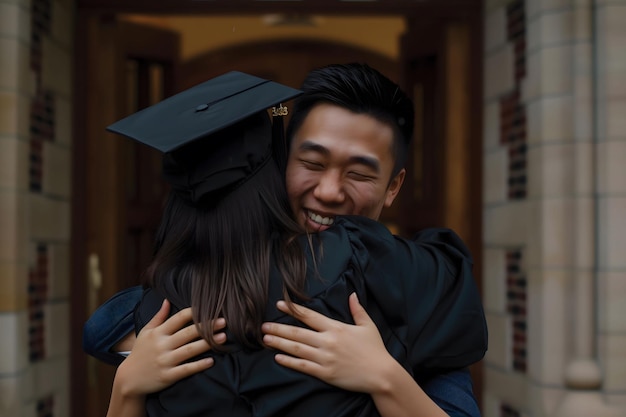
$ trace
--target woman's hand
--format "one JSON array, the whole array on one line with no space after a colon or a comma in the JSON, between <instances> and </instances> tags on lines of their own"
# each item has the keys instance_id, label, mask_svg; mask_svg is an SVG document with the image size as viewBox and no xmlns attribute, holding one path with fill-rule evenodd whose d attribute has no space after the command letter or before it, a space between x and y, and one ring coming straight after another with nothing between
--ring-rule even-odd
<instances>
[{"instance_id":1,"label":"woman's hand","mask_svg":"<svg viewBox=\"0 0 626 417\"><path fill-rule=\"evenodd\" d=\"M197 327L193 324L183 327L192 320L191 308L183 309L167 320L170 307L169 303L166 299L161 308L148 324L140 331L130 354L118 368L114 384L118 383L121 393L126 396L143 396L161 390L186 377L209 368L214 364L213 358L205 358L186 363L190 359L209 350L209 344L200 337ZM213 325L215 330L222 330L225 326L225 320L221 318L214 321ZM226 340L226 334L218 333L215 338L217 342L222 343Z\"/></svg>"},{"instance_id":2,"label":"woman's hand","mask_svg":"<svg viewBox=\"0 0 626 417\"><path fill-rule=\"evenodd\" d=\"M277 305L278 309L294 317L309 326L313 330L277 323L264 323L262 328L265 333L264 342L269 346L285 352L290 355L280 354L275 355L276 361L284 366L318 378L330 384L347 390L369 393L382 417L442 417L448 415L430 399L402 366L388 353L376 326L353 293L348 299L355 326L332 319L302 306L293 306L296 313L292 314L284 301L279 301Z\"/></svg>"},{"instance_id":3,"label":"woman's hand","mask_svg":"<svg viewBox=\"0 0 626 417\"><path fill-rule=\"evenodd\" d=\"M277 354L275 358L279 364L318 378L330 384L347 390L372 393L384 388L384 381L380 377L396 367L397 363L387 351L376 326L358 300L354 292L349 298L349 306L356 325L347 324L327 317L303 306L293 305L297 314L292 314L284 301L279 301L277 305L278 309L294 317L314 330L272 322L263 324L264 341L268 346L289 354Z\"/></svg>"}]
</instances>

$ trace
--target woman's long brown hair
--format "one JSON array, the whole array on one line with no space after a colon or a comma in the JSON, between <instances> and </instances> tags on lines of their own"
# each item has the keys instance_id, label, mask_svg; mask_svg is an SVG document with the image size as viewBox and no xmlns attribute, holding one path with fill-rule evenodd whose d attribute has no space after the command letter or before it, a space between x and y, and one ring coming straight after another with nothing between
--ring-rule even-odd
<instances>
[{"instance_id":1,"label":"woman's long brown hair","mask_svg":"<svg viewBox=\"0 0 626 417\"><path fill-rule=\"evenodd\" d=\"M306 300L303 290L305 281L306 259L297 236L303 232L292 217L284 182L275 164L271 160L250 179L217 202L205 202L200 206L190 206L174 193L170 194L156 240L155 256L145 273L146 285L159 289L174 305L181 307L192 305L194 322L198 324L203 337L215 350L221 347L215 343L212 320L219 317L225 317L230 331L237 340L247 346L262 346L261 325L266 314L270 270L274 263L282 275L284 297L290 301L290 295Z\"/></svg>"}]
</instances>

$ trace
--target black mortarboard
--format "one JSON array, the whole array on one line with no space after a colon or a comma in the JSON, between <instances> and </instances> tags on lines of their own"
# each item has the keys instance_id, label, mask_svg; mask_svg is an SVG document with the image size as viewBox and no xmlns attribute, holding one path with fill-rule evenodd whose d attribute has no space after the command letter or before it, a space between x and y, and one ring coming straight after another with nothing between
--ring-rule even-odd
<instances>
[{"instance_id":1,"label":"black mortarboard","mask_svg":"<svg viewBox=\"0 0 626 417\"><path fill-rule=\"evenodd\" d=\"M127 117L109 126L108 130L128 137L159 150L165 154L163 164L165 178L173 187L176 192L192 203L196 203L207 197L215 197L236 187L267 162L272 152L272 127L266 110L299 95L300 91L274 82L239 72L233 71L197 85Z\"/></svg>"}]
</instances>

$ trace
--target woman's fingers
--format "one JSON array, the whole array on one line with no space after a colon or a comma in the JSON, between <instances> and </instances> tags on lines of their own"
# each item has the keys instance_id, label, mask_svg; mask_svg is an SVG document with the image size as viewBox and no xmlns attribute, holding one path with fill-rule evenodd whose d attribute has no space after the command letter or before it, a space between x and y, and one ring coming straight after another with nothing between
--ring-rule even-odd
<instances>
[{"instance_id":1,"label":"woman's fingers","mask_svg":"<svg viewBox=\"0 0 626 417\"><path fill-rule=\"evenodd\" d=\"M181 346L192 341L197 339L201 337L199 329L196 324L189 324L184 322L185 327L183 327L176 331L176 333L172 335L172 343L176 346ZM224 318L218 318L213 321L213 331L215 332L224 329L226 326L226 322Z\"/></svg>"},{"instance_id":2,"label":"woman's fingers","mask_svg":"<svg viewBox=\"0 0 626 417\"><path fill-rule=\"evenodd\" d=\"M192 319L192 315L191 308L189 307L179 311L173 315L162 324L161 328L164 333L170 335L175 333L186 326Z\"/></svg>"},{"instance_id":3,"label":"woman's fingers","mask_svg":"<svg viewBox=\"0 0 626 417\"><path fill-rule=\"evenodd\" d=\"M205 370L211 368L215 363L213 358L209 357L210 358L203 358L196 361L181 364L169 370L168 381L175 382Z\"/></svg>"},{"instance_id":4,"label":"woman's fingers","mask_svg":"<svg viewBox=\"0 0 626 417\"><path fill-rule=\"evenodd\" d=\"M323 380L324 369L321 365L313 361L287 355L281 354L276 354L275 357L276 362L283 366L318 378Z\"/></svg>"},{"instance_id":5,"label":"woman's fingers","mask_svg":"<svg viewBox=\"0 0 626 417\"><path fill-rule=\"evenodd\" d=\"M275 337L280 341L291 341L296 342L310 346L318 347L320 343L320 333L298 326L272 322L267 322L262 324L262 330L265 335L268 336L268 340L272 343L278 343L271 337ZM278 348L282 350L282 347L277 347L265 342L265 336L263 341L269 346Z\"/></svg>"},{"instance_id":6,"label":"woman's fingers","mask_svg":"<svg viewBox=\"0 0 626 417\"><path fill-rule=\"evenodd\" d=\"M356 294L353 292L349 298L349 305L352 316L357 326L375 326L375 324L366 311L360 303Z\"/></svg>"},{"instance_id":7,"label":"woman's fingers","mask_svg":"<svg viewBox=\"0 0 626 417\"><path fill-rule=\"evenodd\" d=\"M292 304L292 312L286 302L281 300L277 302L277 308L284 313L288 314L317 331L320 331L332 329L336 322L336 321L327 317L322 314L301 305Z\"/></svg>"},{"instance_id":8,"label":"woman's fingers","mask_svg":"<svg viewBox=\"0 0 626 417\"><path fill-rule=\"evenodd\" d=\"M165 299L162 304L161 308L159 310L145 326L145 328L151 329L159 326L163 324L167 319L170 309L170 305L169 300Z\"/></svg>"}]
</instances>

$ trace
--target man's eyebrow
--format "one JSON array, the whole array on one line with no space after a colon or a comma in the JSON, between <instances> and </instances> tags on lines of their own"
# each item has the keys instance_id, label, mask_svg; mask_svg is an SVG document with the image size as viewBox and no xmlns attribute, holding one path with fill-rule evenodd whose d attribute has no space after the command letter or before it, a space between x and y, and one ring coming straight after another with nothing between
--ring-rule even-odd
<instances>
[{"instance_id":1,"label":"man's eyebrow","mask_svg":"<svg viewBox=\"0 0 626 417\"><path fill-rule=\"evenodd\" d=\"M326 156L330 155L330 150L327 148L319 144L309 141L303 141L298 148L301 151L311 151L322 154Z\"/></svg>"},{"instance_id":2,"label":"man's eyebrow","mask_svg":"<svg viewBox=\"0 0 626 417\"><path fill-rule=\"evenodd\" d=\"M350 158L350 162L353 164L357 164L365 166L369 168L378 174L379 172L380 174L380 165L378 160L374 158L366 156L354 156Z\"/></svg>"},{"instance_id":3,"label":"man's eyebrow","mask_svg":"<svg viewBox=\"0 0 626 417\"><path fill-rule=\"evenodd\" d=\"M351 156L348 163L355 164L362 165L372 170L378 174L380 171L380 164L377 159L372 157L359 155ZM318 153L323 155L327 157L331 155L331 151L324 146L314 142L308 141L303 141L298 148L298 149L305 152L310 151Z\"/></svg>"}]
</instances>

